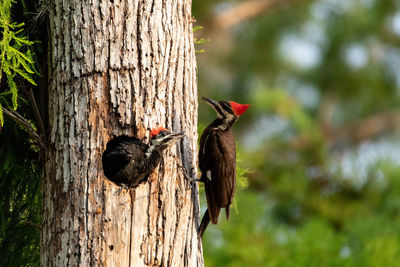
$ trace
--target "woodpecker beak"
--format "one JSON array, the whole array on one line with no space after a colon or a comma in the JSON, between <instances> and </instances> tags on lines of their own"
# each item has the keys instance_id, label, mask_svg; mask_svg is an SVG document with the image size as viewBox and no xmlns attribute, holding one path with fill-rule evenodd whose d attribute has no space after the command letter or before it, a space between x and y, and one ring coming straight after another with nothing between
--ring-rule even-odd
<instances>
[{"instance_id":1,"label":"woodpecker beak","mask_svg":"<svg viewBox=\"0 0 400 267\"><path fill-rule=\"evenodd\" d=\"M178 141L185 136L184 132L174 133L164 132L165 135L154 138L151 142L155 145L160 145L164 146L169 147L176 143Z\"/></svg>"},{"instance_id":2,"label":"woodpecker beak","mask_svg":"<svg viewBox=\"0 0 400 267\"><path fill-rule=\"evenodd\" d=\"M204 97L202 97L202 100L209 104L215 111L218 115L220 117L222 116L223 118L224 115L221 110L221 108L218 102L214 100Z\"/></svg>"},{"instance_id":3,"label":"woodpecker beak","mask_svg":"<svg viewBox=\"0 0 400 267\"><path fill-rule=\"evenodd\" d=\"M215 101L211 99L204 97L202 97L202 100L206 102L213 107L218 105L218 102Z\"/></svg>"},{"instance_id":4,"label":"woodpecker beak","mask_svg":"<svg viewBox=\"0 0 400 267\"><path fill-rule=\"evenodd\" d=\"M162 141L163 145L170 147L180 140L182 138L185 136L183 131L178 133L172 133L165 136Z\"/></svg>"},{"instance_id":5,"label":"woodpecker beak","mask_svg":"<svg viewBox=\"0 0 400 267\"><path fill-rule=\"evenodd\" d=\"M171 133L169 136L175 139L179 139L178 140L184 137L185 136L184 132L180 132L178 133Z\"/></svg>"}]
</instances>

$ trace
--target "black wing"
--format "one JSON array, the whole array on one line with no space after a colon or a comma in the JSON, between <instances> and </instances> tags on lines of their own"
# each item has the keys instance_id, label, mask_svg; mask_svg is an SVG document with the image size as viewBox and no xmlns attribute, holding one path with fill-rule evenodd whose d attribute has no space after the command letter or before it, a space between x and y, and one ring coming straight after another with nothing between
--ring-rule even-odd
<instances>
[{"instance_id":1,"label":"black wing","mask_svg":"<svg viewBox=\"0 0 400 267\"><path fill-rule=\"evenodd\" d=\"M144 153L149 147L136 138L132 137L124 136L118 136L107 143L107 147L103 154L102 160L104 173L109 179L115 182L127 183L127 179L130 177L121 177L120 172L122 170L127 166L127 164L133 160L140 160L140 157L144 157Z\"/></svg>"},{"instance_id":2,"label":"black wing","mask_svg":"<svg viewBox=\"0 0 400 267\"><path fill-rule=\"evenodd\" d=\"M229 207L232 202L236 185L236 150L234 137L232 132L230 129L223 131L216 130L211 124L203 133L200 144L199 163L202 174L202 181L204 182L207 201L210 218L212 223L216 224L218 221L218 216L221 208L226 208L226 214L229 218Z\"/></svg>"}]
</instances>

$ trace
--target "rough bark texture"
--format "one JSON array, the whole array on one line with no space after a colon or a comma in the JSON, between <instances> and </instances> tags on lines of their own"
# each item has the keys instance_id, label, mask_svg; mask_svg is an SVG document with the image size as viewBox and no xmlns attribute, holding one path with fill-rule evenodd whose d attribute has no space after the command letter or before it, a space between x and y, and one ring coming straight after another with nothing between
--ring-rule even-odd
<instances>
[{"instance_id":1,"label":"rough bark texture","mask_svg":"<svg viewBox=\"0 0 400 267\"><path fill-rule=\"evenodd\" d=\"M49 138L44 189L44 216L43 220L41 266L203 266L201 246L197 241L198 209L197 187L186 191L186 183L177 168L177 163L184 164L196 177L197 147L197 100L196 67L192 31L191 1L177 0L124 0L99 0L71 1L53 0L50 5L49 84ZM185 131L187 136L184 140L165 152L164 161L152 175L135 189L124 190L118 195L113 194L119 187L105 178L102 170L101 157L107 143L113 135L127 134L137 137L145 142L149 141L149 129L161 125L173 131Z\"/></svg>"}]
</instances>

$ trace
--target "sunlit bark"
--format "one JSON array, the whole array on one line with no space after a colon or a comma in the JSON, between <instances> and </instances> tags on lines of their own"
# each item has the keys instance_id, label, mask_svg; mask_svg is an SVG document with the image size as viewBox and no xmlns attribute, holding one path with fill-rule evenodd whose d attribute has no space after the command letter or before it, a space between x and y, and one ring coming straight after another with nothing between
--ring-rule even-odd
<instances>
[{"instance_id":1,"label":"sunlit bark","mask_svg":"<svg viewBox=\"0 0 400 267\"><path fill-rule=\"evenodd\" d=\"M191 1L128 1L109 0L73 1L53 0L50 5L49 70L49 93L48 97L49 127L49 136L46 160L46 173L43 188L44 211L41 244L41 266L192 266L203 266L201 246L197 241L198 207L197 187L187 191L186 183L176 164L182 164L196 172L197 152L197 104L196 65L194 52L192 30ZM163 162L149 178L134 189L114 194L119 187L107 180L102 171L101 157L107 143L113 135L128 134L149 142L149 129L161 125L172 131L185 131L187 137L165 153Z\"/></svg>"}]
</instances>

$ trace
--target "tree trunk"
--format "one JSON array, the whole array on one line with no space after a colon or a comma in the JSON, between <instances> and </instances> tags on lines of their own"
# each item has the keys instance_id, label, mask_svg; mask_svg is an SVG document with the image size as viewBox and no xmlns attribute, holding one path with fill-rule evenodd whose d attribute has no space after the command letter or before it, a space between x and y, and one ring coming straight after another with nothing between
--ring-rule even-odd
<instances>
[{"instance_id":1,"label":"tree trunk","mask_svg":"<svg viewBox=\"0 0 400 267\"><path fill-rule=\"evenodd\" d=\"M46 173L43 188L44 211L41 243L41 266L203 266L201 243L196 239L199 213L197 187L187 191L187 184L176 164L182 164L196 176L197 148L197 104L196 65L192 32L191 1L178 0L170 1L152 0L113 0L70 1L52 0L49 9L50 32L49 41L49 136L46 160ZM134 189L124 190L118 195L113 194L119 187L107 179L103 173L101 160L106 144L114 135L127 134L148 142L150 129L157 126L163 126L174 132L184 131L188 137L165 152L163 161L147 180Z\"/></svg>"}]
</instances>

